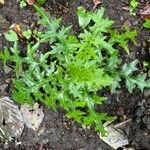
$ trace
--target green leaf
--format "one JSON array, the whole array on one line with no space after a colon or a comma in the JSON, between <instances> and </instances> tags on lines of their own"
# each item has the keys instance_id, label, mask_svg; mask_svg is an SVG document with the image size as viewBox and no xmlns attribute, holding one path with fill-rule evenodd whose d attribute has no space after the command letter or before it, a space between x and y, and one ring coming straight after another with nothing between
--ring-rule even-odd
<instances>
[{"instance_id":1,"label":"green leaf","mask_svg":"<svg viewBox=\"0 0 150 150\"><path fill-rule=\"evenodd\" d=\"M80 27L84 28L83 29L89 24L91 19L91 14L93 13L89 12L85 12L87 11L82 7L78 7L77 13L78 17L78 19Z\"/></svg>"},{"instance_id":2,"label":"green leaf","mask_svg":"<svg viewBox=\"0 0 150 150\"><path fill-rule=\"evenodd\" d=\"M80 123L82 122L82 118L85 113L79 110L74 110L69 112L65 115L69 118L72 118L76 121Z\"/></svg>"},{"instance_id":3,"label":"green leaf","mask_svg":"<svg viewBox=\"0 0 150 150\"><path fill-rule=\"evenodd\" d=\"M112 94L115 93L117 88L120 88L120 84L121 78L117 76L113 78L113 82L110 88Z\"/></svg>"},{"instance_id":4,"label":"green leaf","mask_svg":"<svg viewBox=\"0 0 150 150\"><path fill-rule=\"evenodd\" d=\"M21 7L19 8L23 8L28 5L27 4L24 0L23 0L21 0L19 6Z\"/></svg>"},{"instance_id":5,"label":"green leaf","mask_svg":"<svg viewBox=\"0 0 150 150\"><path fill-rule=\"evenodd\" d=\"M3 63L4 67L5 66L7 61L11 60L11 58L10 60L11 56L7 47L5 47L4 51L0 51L0 58Z\"/></svg>"},{"instance_id":6,"label":"green leaf","mask_svg":"<svg viewBox=\"0 0 150 150\"><path fill-rule=\"evenodd\" d=\"M30 43L30 44L27 45L27 56L28 56L27 60L30 60L33 61L34 56L40 44L39 42L35 43L34 45ZM31 59L29 59L29 58L30 58Z\"/></svg>"},{"instance_id":7,"label":"green leaf","mask_svg":"<svg viewBox=\"0 0 150 150\"><path fill-rule=\"evenodd\" d=\"M37 3L41 5L42 5L47 1L45 0L37 0Z\"/></svg>"},{"instance_id":8,"label":"green leaf","mask_svg":"<svg viewBox=\"0 0 150 150\"><path fill-rule=\"evenodd\" d=\"M146 19L145 23L142 25L146 28L150 28L150 20L148 19Z\"/></svg>"},{"instance_id":9,"label":"green leaf","mask_svg":"<svg viewBox=\"0 0 150 150\"><path fill-rule=\"evenodd\" d=\"M31 96L30 95L30 89L26 87L24 83L20 80L16 79L13 79L14 86L14 90L13 91L12 96L15 100L17 102L21 104L27 103L31 105L33 104L33 100Z\"/></svg>"},{"instance_id":10,"label":"green leaf","mask_svg":"<svg viewBox=\"0 0 150 150\"><path fill-rule=\"evenodd\" d=\"M96 12L97 13L92 14L92 20L96 23L94 25L90 27L90 30L93 31L93 32L98 34L100 32L108 32L108 31L110 28L114 23L115 22L107 18L105 20L104 16L104 12L105 10L106 9L102 8L100 9Z\"/></svg>"},{"instance_id":11,"label":"green leaf","mask_svg":"<svg viewBox=\"0 0 150 150\"><path fill-rule=\"evenodd\" d=\"M23 36L24 36L28 39L30 39L32 34L32 31L30 30L25 31L23 32Z\"/></svg>"},{"instance_id":12,"label":"green leaf","mask_svg":"<svg viewBox=\"0 0 150 150\"><path fill-rule=\"evenodd\" d=\"M8 41L13 42L14 42L18 41L18 37L16 33L12 30L9 30L5 35L5 37Z\"/></svg>"},{"instance_id":13,"label":"green leaf","mask_svg":"<svg viewBox=\"0 0 150 150\"><path fill-rule=\"evenodd\" d=\"M132 93L133 91L134 88L135 90L136 85L133 79L131 78L127 78L126 81L126 85L129 92Z\"/></svg>"},{"instance_id":14,"label":"green leaf","mask_svg":"<svg viewBox=\"0 0 150 150\"><path fill-rule=\"evenodd\" d=\"M150 87L150 82L148 81L146 81L147 75L148 74L140 74L135 77L135 81L134 81L137 85L139 89L143 92L144 88L149 87Z\"/></svg>"},{"instance_id":15,"label":"green leaf","mask_svg":"<svg viewBox=\"0 0 150 150\"><path fill-rule=\"evenodd\" d=\"M108 66L110 71L111 69L113 73L115 69L119 67L118 66L121 62L122 61L118 58L118 54L116 52L112 54L108 60Z\"/></svg>"},{"instance_id":16,"label":"green leaf","mask_svg":"<svg viewBox=\"0 0 150 150\"><path fill-rule=\"evenodd\" d=\"M73 103L72 104L76 107L80 107L84 108L87 104L86 101L82 101L84 100L80 101L76 100L78 101L73 101Z\"/></svg>"},{"instance_id":17,"label":"green leaf","mask_svg":"<svg viewBox=\"0 0 150 150\"><path fill-rule=\"evenodd\" d=\"M121 34L118 34L120 33L116 30L115 29L112 33L112 38L110 39L110 43L116 43L117 42L121 48L122 47L129 55L129 50L127 42L127 40L131 40L135 45L136 43L135 37L137 36L137 31L136 30L132 30L130 31L129 27L125 25L124 28L125 28L125 32Z\"/></svg>"},{"instance_id":18,"label":"green leaf","mask_svg":"<svg viewBox=\"0 0 150 150\"><path fill-rule=\"evenodd\" d=\"M102 97L95 95L91 97L93 98L92 99L95 104L103 104L106 99L107 101L107 98L106 97Z\"/></svg>"},{"instance_id":19,"label":"green leaf","mask_svg":"<svg viewBox=\"0 0 150 150\"><path fill-rule=\"evenodd\" d=\"M133 92L133 88L134 90L136 86L143 92L144 88L147 88L148 87L149 89L150 85L150 81L145 79L147 78L147 74L137 74L139 75L127 78L126 83L128 89L131 94Z\"/></svg>"},{"instance_id":20,"label":"green leaf","mask_svg":"<svg viewBox=\"0 0 150 150\"><path fill-rule=\"evenodd\" d=\"M138 62L138 60L136 60L132 61L129 65L125 64L123 66L122 71L125 76L129 76L130 75L135 71L137 70L136 66Z\"/></svg>"},{"instance_id":21,"label":"green leaf","mask_svg":"<svg viewBox=\"0 0 150 150\"><path fill-rule=\"evenodd\" d=\"M130 5L131 3L132 8L134 9L138 6L139 2L138 4L137 0L131 0Z\"/></svg>"},{"instance_id":22,"label":"green leaf","mask_svg":"<svg viewBox=\"0 0 150 150\"><path fill-rule=\"evenodd\" d=\"M48 25L51 26L51 25L48 14L39 7L35 5L34 6L35 8L38 13L42 18L43 19L39 22L44 25Z\"/></svg>"}]
</instances>

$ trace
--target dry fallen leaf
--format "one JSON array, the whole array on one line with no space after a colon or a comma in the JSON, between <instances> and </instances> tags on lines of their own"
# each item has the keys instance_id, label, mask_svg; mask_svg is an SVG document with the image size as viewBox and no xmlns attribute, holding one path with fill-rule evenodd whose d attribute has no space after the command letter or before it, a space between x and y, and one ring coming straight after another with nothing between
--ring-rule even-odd
<instances>
[{"instance_id":1,"label":"dry fallen leaf","mask_svg":"<svg viewBox=\"0 0 150 150\"><path fill-rule=\"evenodd\" d=\"M130 10L129 6L124 6L123 5L122 10L129 11Z\"/></svg>"},{"instance_id":2,"label":"dry fallen leaf","mask_svg":"<svg viewBox=\"0 0 150 150\"><path fill-rule=\"evenodd\" d=\"M29 5L33 5L35 2L35 0L26 0Z\"/></svg>"},{"instance_id":3,"label":"dry fallen leaf","mask_svg":"<svg viewBox=\"0 0 150 150\"><path fill-rule=\"evenodd\" d=\"M146 19L150 19L150 4L149 4L146 6L141 10L140 11L139 16L140 14L141 18Z\"/></svg>"},{"instance_id":4,"label":"dry fallen leaf","mask_svg":"<svg viewBox=\"0 0 150 150\"><path fill-rule=\"evenodd\" d=\"M21 32L20 25L19 24L15 24L14 26L14 30L16 33L20 33Z\"/></svg>"},{"instance_id":5,"label":"dry fallen leaf","mask_svg":"<svg viewBox=\"0 0 150 150\"><path fill-rule=\"evenodd\" d=\"M37 103L35 103L33 107L33 108L27 104L22 105L20 110L21 110L23 117L25 123L27 127L33 129L33 130L37 130L39 127L42 121L43 121L44 115L42 108L39 108L39 104Z\"/></svg>"},{"instance_id":6,"label":"dry fallen leaf","mask_svg":"<svg viewBox=\"0 0 150 150\"><path fill-rule=\"evenodd\" d=\"M20 25L19 24L15 24L14 26L14 30L22 39L23 37L23 36Z\"/></svg>"},{"instance_id":7,"label":"dry fallen leaf","mask_svg":"<svg viewBox=\"0 0 150 150\"><path fill-rule=\"evenodd\" d=\"M101 0L93 0L93 2L96 6L97 5L101 3Z\"/></svg>"},{"instance_id":8,"label":"dry fallen leaf","mask_svg":"<svg viewBox=\"0 0 150 150\"><path fill-rule=\"evenodd\" d=\"M129 144L129 141L128 141L126 132L125 132L131 123L131 119L130 119L128 120L127 120L118 124L114 125L107 126L108 136L106 137L102 137L100 134L100 138L106 143L114 149L118 149L118 148Z\"/></svg>"},{"instance_id":9,"label":"dry fallen leaf","mask_svg":"<svg viewBox=\"0 0 150 150\"><path fill-rule=\"evenodd\" d=\"M4 0L0 0L0 4L4 4Z\"/></svg>"},{"instance_id":10,"label":"dry fallen leaf","mask_svg":"<svg viewBox=\"0 0 150 150\"><path fill-rule=\"evenodd\" d=\"M112 126L108 126L110 127L107 127L108 132L108 136L106 137L100 137L103 141L113 148L115 149L119 149L118 148L129 144L127 137L121 130L116 129Z\"/></svg>"},{"instance_id":11,"label":"dry fallen leaf","mask_svg":"<svg viewBox=\"0 0 150 150\"><path fill-rule=\"evenodd\" d=\"M14 30L19 36L21 38L23 38L22 30L20 24L14 23L16 24L12 24L10 27L10 29Z\"/></svg>"},{"instance_id":12,"label":"dry fallen leaf","mask_svg":"<svg viewBox=\"0 0 150 150\"><path fill-rule=\"evenodd\" d=\"M95 10L97 6L101 3L101 0L93 0L94 5L93 8L93 12Z\"/></svg>"},{"instance_id":13,"label":"dry fallen leaf","mask_svg":"<svg viewBox=\"0 0 150 150\"><path fill-rule=\"evenodd\" d=\"M22 115L17 105L8 97L5 97L0 99L0 137L5 139L10 140L13 138L11 137L19 138L21 135L23 131L24 127L24 123Z\"/></svg>"}]
</instances>

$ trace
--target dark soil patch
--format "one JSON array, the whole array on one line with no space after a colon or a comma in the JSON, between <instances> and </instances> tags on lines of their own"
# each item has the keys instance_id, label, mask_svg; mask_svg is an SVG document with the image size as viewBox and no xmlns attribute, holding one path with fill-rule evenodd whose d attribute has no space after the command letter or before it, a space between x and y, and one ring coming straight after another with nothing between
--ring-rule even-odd
<instances>
[{"instance_id":1,"label":"dark soil patch","mask_svg":"<svg viewBox=\"0 0 150 150\"><path fill-rule=\"evenodd\" d=\"M83 129L80 125L77 124L72 121L65 118L62 111L55 112L48 108L44 107L45 118L39 130L44 131L44 133L39 136L38 133L34 132L26 127L23 133L21 138L17 141L22 143L17 145L15 140L6 145L3 140L0 144L0 149L21 150L41 150L45 149L50 150L93 150L112 150L109 146L99 139L98 135L92 130ZM129 127L126 133L130 142L129 147L133 147L137 149L144 149L149 150L150 148L150 105L150 91L146 90L142 93L136 89L133 94L129 94L122 84L122 89L116 94L111 96L110 93L105 90L101 94L108 97L108 101L103 105L97 107L97 110L107 112L110 114L118 116L118 122L132 118L132 122ZM137 58L137 55L142 61L146 58L150 58L147 52L141 54L142 45L150 36L150 31L142 28L143 20L138 16L133 17L127 11L123 11L122 8L123 6L127 6L128 2L127 0L103 0L102 4L106 9L106 16L107 16L115 21L115 27L121 30L123 23L127 22L130 23L131 27L139 29L139 34L137 38L139 46L131 48L132 53L128 56L124 54L123 58L126 61ZM2 16L5 21L3 25L0 25L0 33L4 33L8 28L11 25L15 23L21 23L28 27L32 26L33 23L37 21L37 15L34 10L31 6L21 10L15 0L6 0L6 4L0 7L0 11ZM57 4L55 4L49 1L43 7L54 16L61 16L63 19L63 25L72 25L74 34L77 34L80 30L78 27L76 12L77 6L85 6L88 10L92 10L93 4L91 1L83 0L74 0L72 1L64 2ZM4 72L0 63L0 86L4 84L4 80L10 76ZM3 36L0 36L0 49L7 44ZM9 95L11 87L6 90L6 91L1 93L0 95ZM147 1L142 2L142 0L138 2L140 2L142 7ZM45 45L43 49L46 47Z\"/></svg>"},{"instance_id":2,"label":"dark soil patch","mask_svg":"<svg viewBox=\"0 0 150 150\"><path fill-rule=\"evenodd\" d=\"M106 149L111 150L111 148L101 141L99 139L98 135L92 131L83 129L82 127L69 120L65 118L62 111L55 112L48 108L44 108L44 113L46 114L43 122L40 127L39 131L35 132L33 130L26 128L25 129L22 135L21 139L18 140L18 142L21 141L21 145L16 146L15 141L11 142L7 146L1 143L1 149L22 150L40 150L40 148L43 150L43 149L50 150L70 150L83 149L87 150L91 149ZM41 133L41 135L38 134ZM44 133L41 132L43 131Z\"/></svg>"}]
</instances>

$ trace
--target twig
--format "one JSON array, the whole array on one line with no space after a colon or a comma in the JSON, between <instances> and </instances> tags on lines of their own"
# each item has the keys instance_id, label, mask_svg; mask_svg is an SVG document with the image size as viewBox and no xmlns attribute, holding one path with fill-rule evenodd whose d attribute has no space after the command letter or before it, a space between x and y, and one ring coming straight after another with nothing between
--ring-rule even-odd
<instances>
[{"instance_id":1,"label":"twig","mask_svg":"<svg viewBox=\"0 0 150 150\"><path fill-rule=\"evenodd\" d=\"M121 2L127 5L129 5L129 3L124 1L125 0L120 0Z\"/></svg>"},{"instance_id":2,"label":"twig","mask_svg":"<svg viewBox=\"0 0 150 150\"><path fill-rule=\"evenodd\" d=\"M57 4L62 7L72 14L72 15L76 16L71 10L64 6L60 4Z\"/></svg>"}]
</instances>

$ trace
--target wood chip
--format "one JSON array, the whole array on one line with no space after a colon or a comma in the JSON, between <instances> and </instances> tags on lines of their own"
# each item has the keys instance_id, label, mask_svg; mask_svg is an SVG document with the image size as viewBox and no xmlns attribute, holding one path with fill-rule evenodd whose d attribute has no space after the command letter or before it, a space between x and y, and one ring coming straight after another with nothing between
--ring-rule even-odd
<instances>
[{"instance_id":1,"label":"wood chip","mask_svg":"<svg viewBox=\"0 0 150 150\"><path fill-rule=\"evenodd\" d=\"M0 4L4 4L4 0L0 0Z\"/></svg>"},{"instance_id":2,"label":"wood chip","mask_svg":"<svg viewBox=\"0 0 150 150\"><path fill-rule=\"evenodd\" d=\"M26 0L29 5L33 5L35 2L35 0Z\"/></svg>"},{"instance_id":3,"label":"wood chip","mask_svg":"<svg viewBox=\"0 0 150 150\"><path fill-rule=\"evenodd\" d=\"M139 16L140 15L142 19L150 19L150 4L146 5L142 10L140 10Z\"/></svg>"},{"instance_id":4,"label":"wood chip","mask_svg":"<svg viewBox=\"0 0 150 150\"><path fill-rule=\"evenodd\" d=\"M93 0L94 5L92 11L94 11L97 7L100 3L101 5L101 0Z\"/></svg>"}]
</instances>

